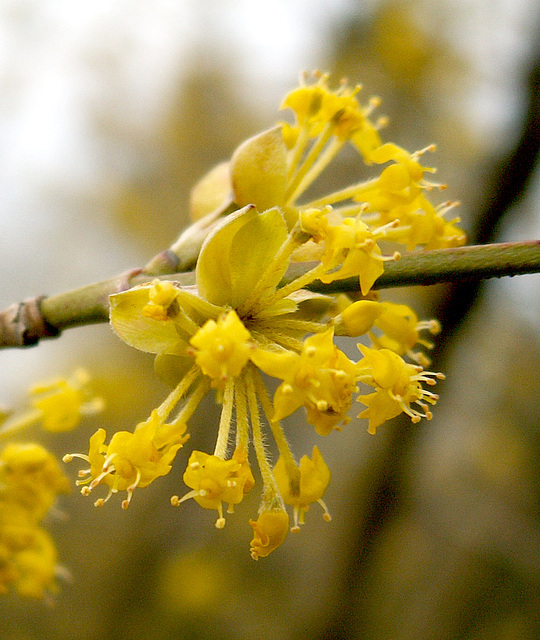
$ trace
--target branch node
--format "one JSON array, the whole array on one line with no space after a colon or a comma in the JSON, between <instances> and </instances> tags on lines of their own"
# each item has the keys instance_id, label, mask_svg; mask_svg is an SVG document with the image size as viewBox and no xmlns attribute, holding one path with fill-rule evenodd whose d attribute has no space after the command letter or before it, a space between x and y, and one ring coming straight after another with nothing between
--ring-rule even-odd
<instances>
[{"instance_id":1,"label":"branch node","mask_svg":"<svg viewBox=\"0 0 540 640\"><path fill-rule=\"evenodd\" d=\"M38 343L40 339L56 337L60 334L60 330L48 323L43 317L41 310L41 303L45 298L45 296L36 296L11 305L0 314L0 335L2 338L2 346L24 347L28 346L32 346Z\"/></svg>"}]
</instances>

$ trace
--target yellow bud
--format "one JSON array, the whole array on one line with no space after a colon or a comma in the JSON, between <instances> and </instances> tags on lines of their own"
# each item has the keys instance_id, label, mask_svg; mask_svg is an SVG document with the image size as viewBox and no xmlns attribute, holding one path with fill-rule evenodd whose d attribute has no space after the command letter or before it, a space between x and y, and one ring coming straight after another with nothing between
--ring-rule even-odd
<instances>
[{"instance_id":1,"label":"yellow bud","mask_svg":"<svg viewBox=\"0 0 540 640\"><path fill-rule=\"evenodd\" d=\"M256 521L250 520L249 523L252 527L254 531L254 536L250 543L251 557L256 560L260 557L266 557L275 549L282 544L286 537L289 529L289 517L285 510L277 510L263 511Z\"/></svg>"},{"instance_id":2,"label":"yellow bud","mask_svg":"<svg viewBox=\"0 0 540 640\"><path fill-rule=\"evenodd\" d=\"M280 126L250 138L237 148L231 159L231 175L234 198L236 203L241 207L252 203L261 211L283 205L286 187L287 153Z\"/></svg>"},{"instance_id":3,"label":"yellow bud","mask_svg":"<svg viewBox=\"0 0 540 640\"><path fill-rule=\"evenodd\" d=\"M341 320L345 329L346 335L353 337L361 336L367 333L372 327L376 319L380 316L383 311L383 307L378 302L367 300L360 300L347 307L341 314Z\"/></svg>"},{"instance_id":4,"label":"yellow bud","mask_svg":"<svg viewBox=\"0 0 540 640\"><path fill-rule=\"evenodd\" d=\"M231 181L229 166L227 161L216 166L207 173L191 190L189 204L189 210L191 219L195 221L214 211L220 207L225 207L228 203L232 196Z\"/></svg>"}]
</instances>

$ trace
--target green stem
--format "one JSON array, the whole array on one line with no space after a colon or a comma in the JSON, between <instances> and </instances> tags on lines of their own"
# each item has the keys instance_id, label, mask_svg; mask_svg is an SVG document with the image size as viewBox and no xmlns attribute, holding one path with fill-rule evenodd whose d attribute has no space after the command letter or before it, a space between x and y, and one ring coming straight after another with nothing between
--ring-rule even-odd
<instances>
[{"instance_id":1,"label":"green stem","mask_svg":"<svg viewBox=\"0 0 540 640\"><path fill-rule=\"evenodd\" d=\"M533 241L483 245L425 251L405 255L400 260L386 263L384 272L374 284L374 289L418 285L429 285L466 279L480 279L536 273L540 272L540 240ZM11 306L0 314L0 348L29 346L37 343L40 339L55 337L64 329L96 323L107 322L109 318L109 296L154 279L147 273L135 270L124 275L50 297L29 299ZM310 289L326 293L359 291L358 277L325 284L316 282L309 285ZM292 265L285 278L285 286L308 273L313 264L298 263ZM175 281L184 286L195 284L194 272L165 275L159 278Z\"/></svg>"},{"instance_id":2,"label":"green stem","mask_svg":"<svg viewBox=\"0 0 540 640\"><path fill-rule=\"evenodd\" d=\"M373 289L419 285L423 286L466 279L481 279L530 274L540 272L540 240L533 241L470 246L455 248L424 251L403 256L400 260L385 263L385 271L374 284ZM359 291L358 278L350 278L325 285L318 283L312 288L325 293Z\"/></svg>"}]
</instances>

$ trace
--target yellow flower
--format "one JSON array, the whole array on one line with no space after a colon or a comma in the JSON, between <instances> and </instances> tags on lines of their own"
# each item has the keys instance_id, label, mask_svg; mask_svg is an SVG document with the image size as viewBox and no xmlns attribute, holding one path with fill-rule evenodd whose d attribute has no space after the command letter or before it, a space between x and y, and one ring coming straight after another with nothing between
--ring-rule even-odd
<instances>
[{"instance_id":1,"label":"yellow flower","mask_svg":"<svg viewBox=\"0 0 540 640\"><path fill-rule=\"evenodd\" d=\"M255 561L262 557L266 557L274 550L283 543L287 535L289 527L289 517L285 510L278 509L265 511L261 512L256 521L250 519L249 523L253 529L253 538L250 543L250 548L251 556Z\"/></svg>"},{"instance_id":2,"label":"yellow flower","mask_svg":"<svg viewBox=\"0 0 540 640\"><path fill-rule=\"evenodd\" d=\"M424 372L420 366L416 366L406 363L399 355L387 349L378 350L358 345L365 358L359 364L359 368L363 371L361 381L375 388L375 393L359 396L358 400L369 407L358 416L369 418L369 432L374 434L379 425L403 412L411 417L413 423L419 422L421 418L431 419L432 415L428 408L428 404L435 404L439 396L422 388L421 383L424 382L429 385L435 384L433 377L443 379L444 375ZM423 412L411 407L411 403L419 405Z\"/></svg>"},{"instance_id":3,"label":"yellow flower","mask_svg":"<svg viewBox=\"0 0 540 640\"><path fill-rule=\"evenodd\" d=\"M322 500L331 476L330 471L323 459L318 448L314 446L311 460L306 456L302 456L298 470L299 479L288 474L287 465L284 458L280 457L273 471L277 483L285 504L294 506L294 527L290 530L294 532L299 531L299 525L304 523L305 515L311 503L318 502L324 510L324 519L330 522L331 518L325 504Z\"/></svg>"},{"instance_id":4,"label":"yellow flower","mask_svg":"<svg viewBox=\"0 0 540 640\"><path fill-rule=\"evenodd\" d=\"M0 454L0 500L21 505L31 515L35 522L40 521L53 504L59 494L69 492L68 480L61 470L54 456L40 445L33 443L18 444L13 443L6 446Z\"/></svg>"},{"instance_id":5,"label":"yellow flower","mask_svg":"<svg viewBox=\"0 0 540 640\"><path fill-rule=\"evenodd\" d=\"M413 349L419 344L428 349L433 347L432 343L420 337L420 332L426 330L435 336L440 330L440 325L436 320L419 321L415 312L408 305L366 300L360 300L349 305L334 320L337 335L359 336L367 334L376 348L387 348L401 356L406 355L416 362L424 366L429 364L429 359L422 353ZM373 332L376 327L382 334Z\"/></svg>"},{"instance_id":6,"label":"yellow flower","mask_svg":"<svg viewBox=\"0 0 540 640\"><path fill-rule=\"evenodd\" d=\"M22 504L0 500L0 593L6 593L13 588L23 597L41 598L50 592L56 591L57 557L55 545L49 535L38 525L34 514L29 512Z\"/></svg>"},{"instance_id":7,"label":"yellow flower","mask_svg":"<svg viewBox=\"0 0 540 640\"><path fill-rule=\"evenodd\" d=\"M86 495L99 484L109 485L109 494L127 490L126 507L136 486L143 487L170 470L174 456L183 442L186 426L203 398L213 387L222 409L213 453L193 451L183 477L190 491L181 498L173 496L173 505L192 498L202 507L218 511L217 527L224 527L223 502L232 510L254 484L247 455L251 445L263 482L258 521L250 521L254 531L251 549L253 558L264 557L283 542L289 527L283 501L293 506L295 531L311 503L321 501L331 475L317 448L297 466L280 422L302 406L319 435L328 435L350 420L347 414L360 382L374 387L374 393L358 398L368 406L361 416L369 419L369 431L404 410L414 421L431 415L427 408L437 397L422 388L438 376L406 362L400 355L422 362L415 345L430 346L418 334L423 329L436 330L436 324L421 323L409 307L380 303L371 289L384 270L384 263L400 256L393 247L382 253L389 242L410 247L461 242L459 229L441 217L450 205L437 208L430 204L426 193L435 186L423 177L430 170L419 163L422 152L412 154L392 143L382 144L379 134L383 121L371 122L371 111L379 104L376 98L363 107L357 99L359 88L342 83L335 91L329 87L328 76L315 74L312 82L304 78L300 87L287 95L281 107L293 110L294 123L280 125L250 138L238 147L228 164L220 166L196 186L191 202L194 217L207 216L213 223L199 253L193 286L183 286L178 282L156 280L110 296L112 328L127 345L155 355L155 371L173 390L145 423L113 435L107 446L103 429L92 436L88 455L79 455L90 464L79 483ZM372 177L311 200L305 195L347 142L356 148ZM363 299L351 305L340 296L324 295L309 290L316 281L328 282L351 277L358 278ZM366 335L375 348L361 347L364 358L356 363L334 344L334 334L354 336ZM274 469L265 443L271 433L280 458ZM261 372L282 381L270 399ZM312 262L297 272L291 262Z\"/></svg>"},{"instance_id":8,"label":"yellow flower","mask_svg":"<svg viewBox=\"0 0 540 640\"><path fill-rule=\"evenodd\" d=\"M387 229L383 228L372 230L359 218L343 218L331 210L321 210L311 209L300 215L302 228L312 234L314 241L325 243L320 260L326 272L320 276L321 281L326 283L350 277L359 276L361 291L363 295L367 294L376 280L384 272L383 261L388 260L394 260L399 258L399 252L387 257L383 256L377 240L385 237Z\"/></svg>"},{"instance_id":9,"label":"yellow flower","mask_svg":"<svg viewBox=\"0 0 540 640\"><path fill-rule=\"evenodd\" d=\"M127 508L137 487L145 487L158 477L165 475L170 471L172 462L177 452L190 436L184 435L186 425L178 425L177 430L171 430L165 442L160 431L171 426L164 424L157 411L154 411L146 422L140 423L133 432L121 431L114 434L109 445L105 445L106 431L100 428L90 439L89 455L79 454L67 454L64 458L64 462L70 462L75 456L90 463L90 468L78 473L82 479L76 483L84 485L81 494L88 495L98 484L108 484L109 492L105 499L98 499L95 504L100 507L117 491L127 491L127 497L122 503L122 508Z\"/></svg>"},{"instance_id":10,"label":"yellow flower","mask_svg":"<svg viewBox=\"0 0 540 640\"><path fill-rule=\"evenodd\" d=\"M195 355L195 360L202 372L210 377L218 384L226 382L228 378L238 376L248 361L251 349L250 335L234 310L232 310L218 317L217 322L210 319L198 330L190 340L190 344L196 348Z\"/></svg>"},{"instance_id":11,"label":"yellow flower","mask_svg":"<svg viewBox=\"0 0 540 640\"><path fill-rule=\"evenodd\" d=\"M378 100L374 99L367 108L362 108L356 100L356 95L361 88L359 85L353 88L348 87L346 83L342 83L338 91L333 91L329 88L327 83L329 76L325 74L314 74L317 81L314 85L306 85L304 77L301 86L288 93L281 105L282 109L291 108L294 112L296 117L297 125L289 128L288 135L290 140L296 142L303 134L312 137L320 134L327 128L331 128L331 133L339 139L351 139L352 143L368 158L371 151L380 145L380 139L375 126L370 122L368 117L373 107L378 104Z\"/></svg>"},{"instance_id":12,"label":"yellow flower","mask_svg":"<svg viewBox=\"0 0 540 640\"><path fill-rule=\"evenodd\" d=\"M218 510L219 517L216 523L216 528L223 528L225 524L222 503L228 503L228 513L234 513L234 504L239 504L254 484L253 477L245 455L240 451L231 459L227 460L198 451L193 451L190 457L187 468L183 477L185 484L193 490L185 495L180 499L175 495L171 500L175 507L185 500L192 498L203 508Z\"/></svg>"},{"instance_id":13,"label":"yellow flower","mask_svg":"<svg viewBox=\"0 0 540 640\"><path fill-rule=\"evenodd\" d=\"M175 311L174 305L177 295L177 290L171 282L155 280L149 292L149 302L143 307L142 312L143 316L160 321L166 321L169 317L169 313Z\"/></svg>"},{"instance_id":14,"label":"yellow flower","mask_svg":"<svg viewBox=\"0 0 540 640\"><path fill-rule=\"evenodd\" d=\"M79 368L70 379L59 378L50 382L36 385L29 391L33 397L32 404L40 412L43 429L55 432L70 430L78 426L81 416L95 413L103 410L103 402L101 398L91 396L88 386L90 381L90 377L87 372Z\"/></svg>"},{"instance_id":15,"label":"yellow flower","mask_svg":"<svg viewBox=\"0 0 540 640\"><path fill-rule=\"evenodd\" d=\"M90 375L83 369L77 369L70 378L59 378L35 385L30 390L32 409L14 413L8 417L4 414L0 415L0 437L10 436L15 433L36 423L40 423L43 428L52 432L59 432L71 430L78 426L82 417L100 412L104 406L103 399L93 395L90 389Z\"/></svg>"},{"instance_id":16,"label":"yellow flower","mask_svg":"<svg viewBox=\"0 0 540 640\"><path fill-rule=\"evenodd\" d=\"M15 575L14 587L21 596L31 598L42 598L49 593L57 592L56 578L57 574L57 555L56 548L52 539L44 529L38 527L34 529L34 537L31 545L14 554L12 561Z\"/></svg>"},{"instance_id":17,"label":"yellow flower","mask_svg":"<svg viewBox=\"0 0 540 640\"><path fill-rule=\"evenodd\" d=\"M348 422L347 412L350 406L353 393L356 389L356 366L333 344L333 330L329 329L325 333L309 337L304 342L300 354L288 352L274 352L257 348L251 356L254 363L267 374L285 380L275 391L273 420L278 421L286 417L302 406L306 408L308 421L314 425L319 434L327 435L341 422Z\"/></svg>"}]
</instances>

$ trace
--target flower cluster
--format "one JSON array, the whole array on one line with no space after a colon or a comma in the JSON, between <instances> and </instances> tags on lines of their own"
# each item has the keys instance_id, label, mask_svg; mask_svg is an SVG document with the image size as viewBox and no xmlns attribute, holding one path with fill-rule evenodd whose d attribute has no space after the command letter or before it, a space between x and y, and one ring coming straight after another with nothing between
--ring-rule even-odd
<instances>
[{"instance_id":1,"label":"flower cluster","mask_svg":"<svg viewBox=\"0 0 540 640\"><path fill-rule=\"evenodd\" d=\"M357 100L358 89L342 84L337 91L330 90L327 76L319 75L288 94L282 106L293 111L295 119L249 139L236 150L229 163L212 172L194 189L191 206L196 216L211 214L216 205L228 213L206 238L196 266L194 286L186 287L172 280L155 280L110 297L112 328L128 345L155 355L155 372L174 389L160 406L132 431L114 434L107 445L103 428L91 437L89 453L65 456L67 462L77 455L89 464L80 474L83 496L106 484L108 493L94 503L101 506L116 491L126 491L123 507L127 507L136 487L143 487L168 472L175 455L187 439L187 424L204 396L213 388L222 407L214 452L192 451L183 478L189 492L171 499L176 506L191 498L204 508L217 511L216 527L225 526L223 504L230 514L255 484L248 457L253 448L262 481L262 497L257 519L252 520L251 556L265 557L284 541L290 526L285 504L293 507L293 531L298 531L311 504L319 503L325 520L331 519L323 499L331 474L317 447L297 463L287 441L281 422L302 407L318 435L327 436L350 421L349 410L355 398L365 406L359 417L367 419L372 434L384 422L404 412L413 422L430 417L437 396L426 388L444 376L423 369L430 362L420 348L431 346L424 333L437 334L437 322L421 322L408 306L379 301L372 288L387 261L399 259L400 251L461 245L466 238L454 221L443 218L453 205L433 206L427 196L437 185L424 178L435 170L420 164L425 150L412 153L379 138L383 120L370 120L377 99L363 107ZM303 195L347 142L358 150L367 171L379 166L379 174L311 201ZM316 281L327 283L351 277L358 278L358 292L354 300L343 295L323 295L310 288ZM357 360L335 345L335 335L361 338ZM261 373L281 381L271 399ZM270 432L279 458L272 466L266 442ZM360 396L361 385L372 388Z\"/></svg>"},{"instance_id":2,"label":"flower cluster","mask_svg":"<svg viewBox=\"0 0 540 640\"><path fill-rule=\"evenodd\" d=\"M39 598L48 596L57 590L56 578L67 573L57 563L56 547L48 532L41 526L43 520L55 505L57 496L69 492L69 481L61 469L55 457L41 445L32 442L18 443L10 442L0 451L0 593L6 593L13 589L24 597ZM35 424L50 432L68 431L79 425L82 416L102 410L103 400L91 393L89 385L90 377L86 371L78 369L70 379L58 378L33 386L30 390L30 407L11 414L6 410L0 431L0 438L5 438Z\"/></svg>"},{"instance_id":3,"label":"flower cluster","mask_svg":"<svg viewBox=\"0 0 540 640\"><path fill-rule=\"evenodd\" d=\"M58 494L69 491L69 483L52 454L38 444L28 444L8 444L0 454L0 593L5 593L13 587L20 595L38 598L56 590L55 580L58 573L56 549L53 540L42 526L41 522L54 503Z\"/></svg>"}]
</instances>

